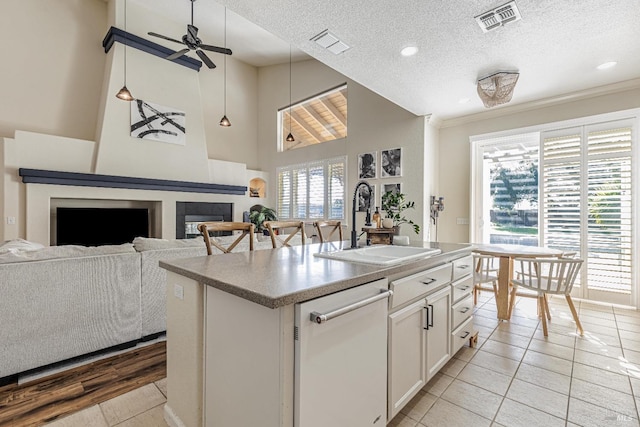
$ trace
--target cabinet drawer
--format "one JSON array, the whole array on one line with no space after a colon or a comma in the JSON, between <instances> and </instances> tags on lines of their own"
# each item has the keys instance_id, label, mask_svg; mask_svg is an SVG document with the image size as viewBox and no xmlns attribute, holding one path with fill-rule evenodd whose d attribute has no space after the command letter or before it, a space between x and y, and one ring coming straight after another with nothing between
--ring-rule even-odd
<instances>
[{"instance_id":1,"label":"cabinet drawer","mask_svg":"<svg viewBox=\"0 0 640 427\"><path fill-rule=\"evenodd\" d=\"M454 303L472 293L473 289L473 276L469 276L452 283L452 300Z\"/></svg>"},{"instance_id":2,"label":"cabinet drawer","mask_svg":"<svg viewBox=\"0 0 640 427\"><path fill-rule=\"evenodd\" d=\"M473 316L472 316L460 326L452 332L451 347L452 345L451 354L454 355L465 345L473 335L474 331Z\"/></svg>"},{"instance_id":3,"label":"cabinet drawer","mask_svg":"<svg viewBox=\"0 0 640 427\"><path fill-rule=\"evenodd\" d=\"M458 259L457 259L452 262L453 266L453 271L452 280L454 281L464 276L472 273L473 259L471 255Z\"/></svg>"},{"instance_id":4,"label":"cabinet drawer","mask_svg":"<svg viewBox=\"0 0 640 427\"><path fill-rule=\"evenodd\" d=\"M473 311L473 295L468 293L468 296L459 302L452 306L452 326L454 329L457 327L472 315Z\"/></svg>"},{"instance_id":5,"label":"cabinet drawer","mask_svg":"<svg viewBox=\"0 0 640 427\"><path fill-rule=\"evenodd\" d=\"M398 307L406 303L422 296L450 282L452 265L449 263L443 265L392 281L389 287L394 293L390 300L390 305L391 309Z\"/></svg>"}]
</instances>

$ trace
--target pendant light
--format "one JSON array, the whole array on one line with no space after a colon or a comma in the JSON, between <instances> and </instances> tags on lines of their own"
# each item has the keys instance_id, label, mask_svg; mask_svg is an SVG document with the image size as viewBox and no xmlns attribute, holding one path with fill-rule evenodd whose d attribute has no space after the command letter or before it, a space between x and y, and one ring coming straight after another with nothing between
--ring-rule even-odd
<instances>
[{"instance_id":1,"label":"pendant light","mask_svg":"<svg viewBox=\"0 0 640 427\"><path fill-rule=\"evenodd\" d=\"M223 127L230 127L232 122L227 118L226 113L226 88L227 90L226 81L226 73L227 69L226 60L227 55L224 55L224 111L224 115L220 121L219 125ZM226 50L227 44L226 45L227 28L227 10L225 6L224 25L224 47Z\"/></svg>"},{"instance_id":2,"label":"pendant light","mask_svg":"<svg viewBox=\"0 0 640 427\"><path fill-rule=\"evenodd\" d=\"M291 85L292 78L291 67L292 62L291 55L291 44L290 46L289 71L289 96L290 100L289 107L289 132L286 138L287 143L288 142L293 142L296 140L295 139L291 132L291 108L292 104L291 99L291 92L292 94Z\"/></svg>"},{"instance_id":3,"label":"pendant light","mask_svg":"<svg viewBox=\"0 0 640 427\"><path fill-rule=\"evenodd\" d=\"M134 97L128 89L126 85L127 65L126 67L127 53L127 40L125 40L124 47L124 84L122 88L117 92L116 96L118 99L126 101L133 101ZM124 0L124 28L125 34L127 31L127 0Z\"/></svg>"}]
</instances>

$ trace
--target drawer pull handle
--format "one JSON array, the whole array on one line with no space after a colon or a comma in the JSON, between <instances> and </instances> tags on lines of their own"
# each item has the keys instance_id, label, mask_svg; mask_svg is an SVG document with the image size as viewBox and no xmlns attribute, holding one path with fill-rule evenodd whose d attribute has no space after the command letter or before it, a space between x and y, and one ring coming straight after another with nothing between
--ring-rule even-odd
<instances>
[{"instance_id":1,"label":"drawer pull handle","mask_svg":"<svg viewBox=\"0 0 640 427\"><path fill-rule=\"evenodd\" d=\"M461 311L460 309L460 313L465 313L469 311L470 309L470 307L467 307L463 308Z\"/></svg>"},{"instance_id":2,"label":"drawer pull handle","mask_svg":"<svg viewBox=\"0 0 640 427\"><path fill-rule=\"evenodd\" d=\"M471 286L467 285L463 287L458 288L460 289L458 290L464 291L468 290L470 287Z\"/></svg>"},{"instance_id":3,"label":"drawer pull handle","mask_svg":"<svg viewBox=\"0 0 640 427\"><path fill-rule=\"evenodd\" d=\"M467 331L459 338L464 339L471 333Z\"/></svg>"},{"instance_id":4,"label":"drawer pull handle","mask_svg":"<svg viewBox=\"0 0 640 427\"><path fill-rule=\"evenodd\" d=\"M466 264L462 265L457 266L458 269L465 269L470 268L470 266Z\"/></svg>"},{"instance_id":5,"label":"drawer pull handle","mask_svg":"<svg viewBox=\"0 0 640 427\"><path fill-rule=\"evenodd\" d=\"M432 327L434 326L433 323L433 313L434 307L431 303L427 306L423 308L427 310L427 322L426 327L423 327L423 329L428 330Z\"/></svg>"},{"instance_id":6,"label":"drawer pull handle","mask_svg":"<svg viewBox=\"0 0 640 427\"><path fill-rule=\"evenodd\" d=\"M437 280L436 278L426 278L425 280L421 280L420 282L427 285L431 284Z\"/></svg>"}]
</instances>

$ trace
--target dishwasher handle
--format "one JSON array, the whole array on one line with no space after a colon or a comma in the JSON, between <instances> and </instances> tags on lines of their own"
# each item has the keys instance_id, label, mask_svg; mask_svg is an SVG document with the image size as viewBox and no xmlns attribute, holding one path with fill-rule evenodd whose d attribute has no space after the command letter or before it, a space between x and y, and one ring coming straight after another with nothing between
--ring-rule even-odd
<instances>
[{"instance_id":1,"label":"dishwasher handle","mask_svg":"<svg viewBox=\"0 0 640 427\"><path fill-rule=\"evenodd\" d=\"M324 323L332 319L383 299L386 299L393 295L393 290L385 290L381 289L379 294L354 303L349 305L324 314L313 311L310 315L310 320L315 323L320 324Z\"/></svg>"}]
</instances>

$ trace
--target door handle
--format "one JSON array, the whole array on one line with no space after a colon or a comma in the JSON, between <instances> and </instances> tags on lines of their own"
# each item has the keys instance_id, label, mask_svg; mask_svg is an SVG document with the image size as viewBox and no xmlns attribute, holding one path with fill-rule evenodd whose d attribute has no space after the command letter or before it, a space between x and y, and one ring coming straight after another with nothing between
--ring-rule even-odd
<instances>
[{"instance_id":1,"label":"door handle","mask_svg":"<svg viewBox=\"0 0 640 427\"><path fill-rule=\"evenodd\" d=\"M310 314L310 320L315 323L320 324L324 323L332 319L383 299L386 299L393 295L393 291L381 289L379 294L354 303L349 305L324 314L315 311Z\"/></svg>"},{"instance_id":2,"label":"door handle","mask_svg":"<svg viewBox=\"0 0 640 427\"><path fill-rule=\"evenodd\" d=\"M422 329L428 330L432 327L434 326L433 323L433 315L434 307L432 304L428 304L428 306L424 307L427 311L427 325Z\"/></svg>"}]
</instances>

